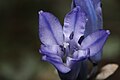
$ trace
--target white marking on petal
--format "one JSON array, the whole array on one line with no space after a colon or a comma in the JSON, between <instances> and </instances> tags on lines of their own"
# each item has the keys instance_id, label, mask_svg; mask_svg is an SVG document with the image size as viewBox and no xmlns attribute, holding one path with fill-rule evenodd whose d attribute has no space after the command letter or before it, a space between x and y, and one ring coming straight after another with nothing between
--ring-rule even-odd
<instances>
[{"instance_id":1,"label":"white marking on petal","mask_svg":"<svg viewBox=\"0 0 120 80\"><path fill-rule=\"evenodd\" d=\"M88 21L88 18L86 18L86 21Z\"/></svg>"}]
</instances>

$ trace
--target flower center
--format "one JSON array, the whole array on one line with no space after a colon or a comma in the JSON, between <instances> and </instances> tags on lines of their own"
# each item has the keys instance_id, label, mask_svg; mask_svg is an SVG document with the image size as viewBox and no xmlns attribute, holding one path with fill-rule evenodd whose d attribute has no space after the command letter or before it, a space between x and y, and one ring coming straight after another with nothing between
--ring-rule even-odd
<instances>
[{"instance_id":1,"label":"flower center","mask_svg":"<svg viewBox=\"0 0 120 80\"><path fill-rule=\"evenodd\" d=\"M64 48L67 48L69 45L69 43L64 42L63 45Z\"/></svg>"}]
</instances>

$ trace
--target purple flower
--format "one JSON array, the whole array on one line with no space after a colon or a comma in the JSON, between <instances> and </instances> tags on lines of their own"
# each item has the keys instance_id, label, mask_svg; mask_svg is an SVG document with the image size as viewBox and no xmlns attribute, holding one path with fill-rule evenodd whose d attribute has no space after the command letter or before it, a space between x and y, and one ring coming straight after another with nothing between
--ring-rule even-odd
<instances>
[{"instance_id":1,"label":"purple flower","mask_svg":"<svg viewBox=\"0 0 120 80\"><path fill-rule=\"evenodd\" d=\"M82 61L86 60L90 57L97 55L97 53L101 51L109 34L110 34L109 30L102 30L102 29L95 31L84 38L86 29L85 27L89 18L87 18L87 15L80 6L77 6L66 15L64 21L64 26L62 27L58 19L50 13L41 11L39 13L39 37L41 41L42 44L40 50L39 50L42 55L43 55L42 59L49 62L49 63L53 64L60 74L59 74L62 80L76 80L80 71L80 65ZM61 74L66 74L65 76ZM73 74L72 75L72 76L69 75Z\"/></svg>"}]
</instances>

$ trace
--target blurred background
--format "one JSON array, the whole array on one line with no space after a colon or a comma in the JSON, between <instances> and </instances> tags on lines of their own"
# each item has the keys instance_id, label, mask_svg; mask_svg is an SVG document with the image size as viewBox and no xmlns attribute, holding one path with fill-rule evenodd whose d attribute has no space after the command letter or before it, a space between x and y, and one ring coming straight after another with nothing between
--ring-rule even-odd
<instances>
[{"instance_id":1,"label":"blurred background","mask_svg":"<svg viewBox=\"0 0 120 80\"><path fill-rule=\"evenodd\" d=\"M40 44L38 33L38 11L40 10L47 11L52 13L59 18L60 21L63 25L63 20L66 13L70 10L71 0L0 0L0 80L59 80L59 78L55 71L53 66L47 62L41 61L41 56L38 51ZM120 0L102 0L103 13L104 23L104 29L108 29L112 32L105 46L104 47L103 54L103 58L99 66L103 66L109 63L116 63L120 65ZM119 80L120 78L120 69L118 69L115 73L115 74L109 77L108 80Z\"/></svg>"}]
</instances>

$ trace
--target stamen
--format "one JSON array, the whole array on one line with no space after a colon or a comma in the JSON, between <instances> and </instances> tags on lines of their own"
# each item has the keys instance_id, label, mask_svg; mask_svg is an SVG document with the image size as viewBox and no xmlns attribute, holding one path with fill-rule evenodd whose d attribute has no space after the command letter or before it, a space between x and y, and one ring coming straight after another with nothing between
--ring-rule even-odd
<instances>
[{"instance_id":1,"label":"stamen","mask_svg":"<svg viewBox=\"0 0 120 80\"><path fill-rule=\"evenodd\" d=\"M64 42L63 45L64 48L67 48L69 45L69 43Z\"/></svg>"}]
</instances>

